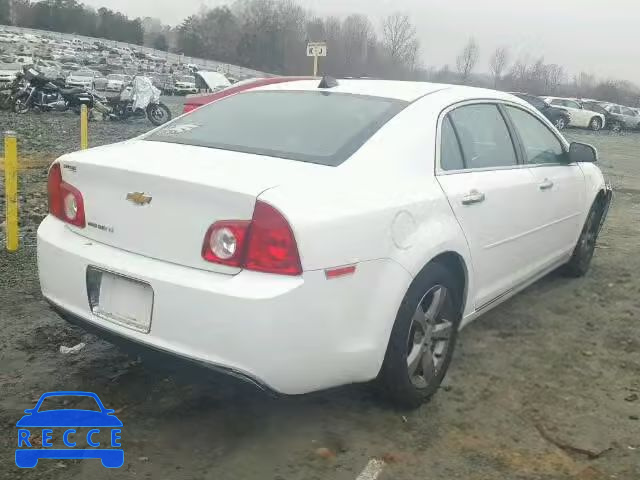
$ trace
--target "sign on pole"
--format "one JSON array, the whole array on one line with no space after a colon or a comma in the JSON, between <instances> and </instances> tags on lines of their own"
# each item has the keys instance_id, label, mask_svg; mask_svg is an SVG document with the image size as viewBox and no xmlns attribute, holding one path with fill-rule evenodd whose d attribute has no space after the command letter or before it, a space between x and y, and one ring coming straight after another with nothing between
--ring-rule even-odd
<instances>
[{"instance_id":1,"label":"sign on pole","mask_svg":"<svg viewBox=\"0 0 640 480\"><path fill-rule=\"evenodd\" d=\"M318 75L318 57L327 57L327 46L326 42L309 42L307 46L307 57L314 57L314 66L313 75L316 76Z\"/></svg>"}]
</instances>

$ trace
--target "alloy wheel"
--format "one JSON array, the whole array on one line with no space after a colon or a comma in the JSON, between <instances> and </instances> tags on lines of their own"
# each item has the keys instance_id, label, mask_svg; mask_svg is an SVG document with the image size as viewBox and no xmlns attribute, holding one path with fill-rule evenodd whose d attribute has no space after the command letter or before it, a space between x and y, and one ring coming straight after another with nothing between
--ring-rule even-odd
<instances>
[{"instance_id":1,"label":"alloy wheel","mask_svg":"<svg viewBox=\"0 0 640 480\"><path fill-rule=\"evenodd\" d=\"M407 367L410 380L414 386L421 389L428 387L432 380L439 374L451 345L451 340L455 323L450 319L445 318L446 305L450 302L450 294L445 286L436 285L425 294L419 303L412 318L407 341Z\"/></svg>"}]
</instances>

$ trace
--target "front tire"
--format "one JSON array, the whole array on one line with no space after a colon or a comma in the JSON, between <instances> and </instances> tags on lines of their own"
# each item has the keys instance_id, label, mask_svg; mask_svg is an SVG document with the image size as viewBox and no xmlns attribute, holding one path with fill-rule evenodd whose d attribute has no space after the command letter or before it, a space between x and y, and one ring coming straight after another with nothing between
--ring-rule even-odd
<instances>
[{"instance_id":1,"label":"front tire","mask_svg":"<svg viewBox=\"0 0 640 480\"><path fill-rule=\"evenodd\" d=\"M597 238L599 231L600 221L602 214L602 207L597 201L590 210L586 221L570 261L563 267L563 272L566 276L577 278L585 276L589 270L592 259L594 255Z\"/></svg>"},{"instance_id":2,"label":"front tire","mask_svg":"<svg viewBox=\"0 0 640 480\"><path fill-rule=\"evenodd\" d=\"M14 112L18 114L25 114L30 110L30 106L26 103L26 98L18 98L17 100L16 98L13 108Z\"/></svg>"},{"instance_id":3,"label":"front tire","mask_svg":"<svg viewBox=\"0 0 640 480\"><path fill-rule=\"evenodd\" d=\"M414 409L429 400L436 392L445 376L451 361L460 323L462 303L459 282L456 278L445 266L435 262L428 265L415 279L405 296L399 309L391 335L382 367L377 380L385 396L399 407Z\"/></svg>"},{"instance_id":4,"label":"front tire","mask_svg":"<svg viewBox=\"0 0 640 480\"><path fill-rule=\"evenodd\" d=\"M597 117L593 117L590 121L589 126L592 131L597 131L601 130L602 126L602 121L601 119Z\"/></svg>"}]
</instances>

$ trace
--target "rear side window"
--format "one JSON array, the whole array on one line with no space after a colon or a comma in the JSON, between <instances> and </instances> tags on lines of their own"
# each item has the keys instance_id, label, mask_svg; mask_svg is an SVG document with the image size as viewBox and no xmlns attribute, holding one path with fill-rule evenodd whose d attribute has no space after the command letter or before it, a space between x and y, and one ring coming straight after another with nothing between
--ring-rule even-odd
<instances>
[{"instance_id":1,"label":"rear side window","mask_svg":"<svg viewBox=\"0 0 640 480\"><path fill-rule=\"evenodd\" d=\"M479 104L460 107L452 111L449 115L460 142L467 169L513 166L518 164L513 142L502 115L495 104Z\"/></svg>"},{"instance_id":2,"label":"rear side window","mask_svg":"<svg viewBox=\"0 0 640 480\"><path fill-rule=\"evenodd\" d=\"M446 116L442 124L441 143L441 157L440 162L442 170L460 170L464 169L464 162L457 138L450 121L449 116Z\"/></svg>"},{"instance_id":3,"label":"rear side window","mask_svg":"<svg viewBox=\"0 0 640 480\"><path fill-rule=\"evenodd\" d=\"M253 91L230 96L204 107L148 136L145 140L185 144L282 158L331 166L337 166L346 160L389 120L407 106L408 102L388 98L317 91Z\"/></svg>"}]
</instances>

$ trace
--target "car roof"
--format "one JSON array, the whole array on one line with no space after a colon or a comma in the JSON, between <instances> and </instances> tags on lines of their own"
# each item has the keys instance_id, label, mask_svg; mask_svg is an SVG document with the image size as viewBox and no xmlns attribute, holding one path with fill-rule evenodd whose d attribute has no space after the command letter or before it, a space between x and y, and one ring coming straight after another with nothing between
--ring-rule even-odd
<instances>
[{"instance_id":1,"label":"car roof","mask_svg":"<svg viewBox=\"0 0 640 480\"><path fill-rule=\"evenodd\" d=\"M447 85L422 82L393 81L385 80L355 79L337 79L337 86L325 89L319 89L320 78L265 85L252 90L276 90L299 91L325 91L330 92L373 96L389 98L411 102L419 98L442 89L451 87Z\"/></svg>"},{"instance_id":2,"label":"car roof","mask_svg":"<svg viewBox=\"0 0 640 480\"><path fill-rule=\"evenodd\" d=\"M423 82L363 79L337 79L337 86L325 89L318 88L320 79L309 79L266 85L250 89L254 90L319 91L373 96L396 99L402 101L413 102L425 96L438 92L446 93L447 97L465 98L474 99L480 98L491 99L500 99L513 101L516 97L507 93L493 90L464 86Z\"/></svg>"}]
</instances>

